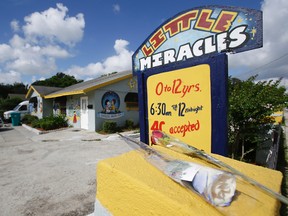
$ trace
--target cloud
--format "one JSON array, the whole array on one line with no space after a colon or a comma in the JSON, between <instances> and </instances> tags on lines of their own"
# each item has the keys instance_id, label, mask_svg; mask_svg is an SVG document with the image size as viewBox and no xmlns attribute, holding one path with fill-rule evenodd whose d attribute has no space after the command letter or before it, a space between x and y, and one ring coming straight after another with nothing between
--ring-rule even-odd
<instances>
[{"instance_id":1,"label":"cloud","mask_svg":"<svg viewBox=\"0 0 288 216\"><path fill-rule=\"evenodd\" d=\"M77 42L81 41L83 36L84 32L83 30L85 26L84 15L80 13L75 16L76 17L71 17L67 16L68 8L59 3L55 6L58 8L49 8L48 10L41 12L35 12L30 15L25 17L24 19L26 23L23 27L24 35L25 33L26 38L30 38L32 41L37 40L48 40L51 42L56 42L65 44L70 46L74 46Z\"/></svg>"},{"instance_id":2,"label":"cloud","mask_svg":"<svg viewBox=\"0 0 288 216\"><path fill-rule=\"evenodd\" d=\"M257 74L259 79L263 79L273 77L284 77L288 78L287 67L288 69L288 53L287 49L288 39L288 23L284 20L288 19L288 0L264 0L262 4L261 10L263 11L263 33L264 37L263 48L258 49L241 53L234 54L229 56L229 72L232 72L232 76L235 76L244 79Z\"/></svg>"},{"instance_id":3,"label":"cloud","mask_svg":"<svg viewBox=\"0 0 288 216\"><path fill-rule=\"evenodd\" d=\"M21 74L19 72L13 71L9 71L11 72L3 73L0 72L1 74L0 79L0 83L7 83L12 84L16 82L19 83L21 82Z\"/></svg>"},{"instance_id":4,"label":"cloud","mask_svg":"<svg viewBox=\"0 0 288 216\"><path fill-rule=\"evenodd\" d=\"M8 63L6 67L8 71L21 71L21 74L29 75L38 74L45 75L49 75L51 71L55 71L57 67L56 68L55 62L53 58L44 58L38 57L33 54L30 54L25 57L21 57L10 63Z\"/></svg>"},{"instance_id":5,"label":"cloud","mask_svg":"<svg viewBox=\"0 0 288 216\"><path fill-rule=\"evenodd\" d=\"M113 10L115 13L119 13L120 11L120 5L118 4L113 4L112 8L113 6Z\"/></svg>"},{"instance_id":6,"label":"cloud","mask_svg":"<svg viewBox=\"0 0 288 216\"><path fill-rule=\"evenodd\" d=\"M47 75L51 73L51 71L55 71L57 67L55 63L55 58L65 58L71 55L64 49L56 45L52 45L42 46L34 45L27 43L24 39L17 35L14 35L12 39L9 42L9 44L0 44L0 62L1 64L7 72L11 71L15 71L20 73L24 75L29 74L33 75L34 74L38 74Z\"/></svg>"},{"instance_id":7,"label":"cloud","mask_svg":"<svg viewBox=\"0 0 288 216\"><path fill-rule=\"evenodd\" d=\"M0 76L3 82L8 82L21 81L21 77L24 77L28 75L34 75L34 78L49 75L57 70L56 60L61 59L68 58L72 56L70 52L71 47L82 40L85 24L84 17L81 13L75 16L68 16L68 9L61 4L57 4L55 8L50 8L42 12L35 12L24 18L24 26L19 26L19 21L15 20L10 22L11 29L17 33L12 36L8 43L0 43Z\"/></svg>"},{"instance_id":8,"label":"cloud","mask_svg":"<svg viewBox=\"0 0 288 216\"><path fill-rule=\"evenodd\" d=\"M17 20L12 20L14 21L11 21L10 25L12 30L15 32L18 32L20 30L19 23Z\"/></svg>"},{"instance_id":9,"label":"cloud","mask_svg":"<svg viewBox=\"0 0 288 216\"><path fill-rule=\"evenodd\" d=\"M12 47L6 44L0 44L0 64L7 61L8 60L12 58L13 58L13 53L14 53L12 48L10 48Z\"/></svg>"},{"instance_id":10,"label":"cloud","mask_svg":"<svg viewBox=\"0 0 288 216\"><path fill-rule=\"evenodd\" d=\"M75 76L77 79L81 78L87 80L87 79L91 79L91 77L98 77L101 75L108 73L115 72L119 72L132 69L132 56L133 52L128 50L127 47L130 43L128 41L121 39L117 39L119 40L116 40L114 45L114 49L116 53L115 55L108 57L103 61L101 62L91 63L84 67L74 66L68 69L65 73Z\"/></svg>"}]
</instances>

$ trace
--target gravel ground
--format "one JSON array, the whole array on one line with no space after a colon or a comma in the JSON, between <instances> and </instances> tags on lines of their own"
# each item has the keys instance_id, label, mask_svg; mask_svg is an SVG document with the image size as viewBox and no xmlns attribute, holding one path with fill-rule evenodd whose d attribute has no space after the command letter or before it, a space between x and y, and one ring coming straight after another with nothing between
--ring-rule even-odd
<instances>
[{"instance_id":1,"label":"gravel ground","mask_svg":"<svg viewBox=\"0 0 288 216\"><path fill-rule=\"evenodd\" d=\"M71 129L40 135L34 133L21 126L13 127L0 128L0 188L1 192L0 203L0 215L7 216L11 215L16 216L52 215L69 216L88 215L94 211L94 206L96 190L96 168L97 162L103 159L115 156L131 150L131 147L126 144L125 141L119 139L117 135L106 136L91 132L80 130Z\"/></svg>"}]
</instances>

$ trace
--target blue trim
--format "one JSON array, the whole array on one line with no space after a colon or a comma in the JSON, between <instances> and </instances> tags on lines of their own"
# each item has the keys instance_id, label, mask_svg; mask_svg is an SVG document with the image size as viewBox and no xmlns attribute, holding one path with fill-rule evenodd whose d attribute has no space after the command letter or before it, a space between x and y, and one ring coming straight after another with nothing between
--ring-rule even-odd
<instances>
[{"instance_id":1,"label":"blue trim","mask_svg":"<svg viewBox=\"0 0 288 216\"><path fill-rule=\"evenodd\" d=\"M201 58L196 59L189 61L184 61L180 63L171 64L160 68L153 68L137 74L138 78L138 85L139 105L140 109L139 111L140 133L140 140L145 143L149 143L148 113L147 100L147 80L149 76L156 74L183 68L194 66L201 64L209 64L211 71L210 75L211 85L211 100L212 108L211 106L212 113L211 134L212 138L211 142L212 144L211 148L211 152L225 156L227 156L228 152L227 115L227 91L228 69L228 62L226 54L220 54L217 56L212 56Z\"/></svg>"},{"instance_id":2,"label":"blue trim","mask_svg":"<svg viewBox=\"0 0 288 216\"><path fill-rule=\"evenodd\" d=\"M140 140L146 143L147 143L148 138L145 134L145 129L148 128L147 121L148 123L147 116L147 112L146 114L144 113L148 111L145 109L147 106L147 92L145 88L146 85L144 85L143 73L139 73L137 76L138 86L138 94L139 114L139 118L140 136ZM144 98L146 95L146 99Z\"/></svg>"},{"instance_id":3,"label":"blue trim","mask_svg":"<svg viewBox=\"0 0 288 216\"><path fill-rule=\"evenodd\" d=\"M225 156L229 155L228 154L228 124L227 120L228 112L228 98L227 94L228 90L228 65L227 54L223 55L220 55L216 57L211 59L212 61L210 65L211 69L211 85L212 107L212 141L211 152Z\"/></svg>"}]
</instances>

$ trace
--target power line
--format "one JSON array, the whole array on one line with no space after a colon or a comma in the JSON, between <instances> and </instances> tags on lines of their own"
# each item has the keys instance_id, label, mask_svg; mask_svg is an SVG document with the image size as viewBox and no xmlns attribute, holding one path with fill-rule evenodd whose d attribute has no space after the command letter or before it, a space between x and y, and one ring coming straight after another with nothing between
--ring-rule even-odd
<instances>
[{"instance_id":1,"label":"power line","mask_svg":"<svg viewBox=\"0 0 288 216\"><path fill-rule=\"evenodd\" d=\"M257 70L267 66L287 56L288 56L288 53L285 53L285 54L281 56L276 59L272 60L272 61L267 63L263 65L258 67L246 72L244 72L244 74L251 73L254 71L258 71Z\"/></svg>"}]
</instances>

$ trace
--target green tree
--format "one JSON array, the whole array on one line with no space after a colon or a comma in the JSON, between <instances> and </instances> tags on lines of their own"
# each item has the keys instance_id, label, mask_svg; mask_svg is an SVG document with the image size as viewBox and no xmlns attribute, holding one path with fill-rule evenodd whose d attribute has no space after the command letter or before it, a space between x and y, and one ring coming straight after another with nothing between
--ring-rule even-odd
<instances>
[{"instance_id":1,"label":"green tree","mask_svg":"<svg viewBox=\"0 0 288 216\"><path fill-rule=\"evenodd\" d=\"M3 117L3 113L6 111L14 109L21 101L22 103L22 100L23 99L15 97L17 98L5 99L1 99L0 97L0 117Z\"/></svg>"},{"instance_id":2,"label":"green tree","mask_svg":"<svg viewBox=\"0 0 288 216\"><path fill-rule=\"evenodd\" d=\"M273 81L267 81L255 82L256 76L252 76L248 80L244 81L230 77L228 85L228 97L229 103L228 120L229 126L228 133L231 157L241 159L249 152L255 151L257 147L257 144L261 143L263 136L260 134L264 131L271 129L273 120L269 117L276 111L282 110L287 105L288 99L288 95L284 92L287 90L283 87L279 86L281 80ZM246 149L248 144L248 149L246 152Z\"/></svg>"},{"instance_id":3,"label":"green tree","mask_svg":"<svg viewBox=\"0 0 288 216\"><path fill-rule=\"evenodd\" d=\"M5 98L3 99L7 98L7 97L9 93L20 94L26 94L27 92L28 86L26 86L22 83L6 84L1 83L0 86L0 98Z\"/></svg>"},{"instance_id":4,"label":"green tree","mask_svg":"<svg viewBox=\"0 0 288 216\"><path fill-rule=\"evenodd\" d=\"M58 72L58 73L50 78L43 80L35 81L32 85L46 86L57 87L62 87L62 88L70 86L84 81L82 80L76 80L74 76L67 75L61 72Z\"/></svg>"}]
</instances>

